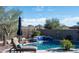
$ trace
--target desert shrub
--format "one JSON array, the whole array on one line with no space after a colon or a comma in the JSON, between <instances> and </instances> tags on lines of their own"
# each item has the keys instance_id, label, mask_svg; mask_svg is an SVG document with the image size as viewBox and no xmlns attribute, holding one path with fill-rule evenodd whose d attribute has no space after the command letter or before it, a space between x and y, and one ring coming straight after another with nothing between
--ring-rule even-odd
<instances>
[{"instance_id":1,"label":"desert shrub","mask_svg":"<svg viewBox=\"0 0 79 59\"><path fill-rule=\"evenodd\" d=\"M36 36L40 36L41 34L41 32L39 31L35 31L32 35L32 37Z\"/></svg>"},{"instance_id":2,"label":"desert shrub","mask_svg":"<svg viewBox=\"0 0 79 59\"><path fill-rule=\"evenodd\" d=\"M71 41L67 39L63 39L61 43L62 47L63 48L68 51L69 50L71 50L69 49L74 47Z\"/></svg>"}]
</instances>

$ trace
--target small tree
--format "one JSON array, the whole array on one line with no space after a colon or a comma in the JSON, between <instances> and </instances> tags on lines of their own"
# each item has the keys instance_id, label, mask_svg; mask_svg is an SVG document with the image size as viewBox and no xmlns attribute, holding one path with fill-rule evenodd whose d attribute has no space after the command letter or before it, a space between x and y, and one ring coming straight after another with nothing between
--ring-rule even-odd
<instances>
[{"instance_id":1,"label":"small tree","mask_svg":"<svg viewBox=\"0 0 79 59\"><path fill-rule=\"evenodd\" d=\"M46 24L43 26L47 29L59 29L60 27L59 19L55 18L51 18L53 19L48 19L46 20Z\"/></svg>"},{"instance_id":2,"label":"small tree","mask_svg":"<svg viewBox=\"0 0 79 59\"><path fill-rule=\"evenodd\" d=\"M72 42L67 39L63 39L65 40L62 40L62 44L61 44L63 48L67 51L69 51L71 47L72 49L73 47L73 46Z\"/></svg>"},{"instance_id":3,"label":"small tree","mask_svg":"<svg viewBox=\"0 0 79 59\"><path fill-rule=\"evenodd\" d=\"M2 34L3 38L3 45L5 46L7 42L7 39L9 39L15 35L17 31L17 27L18 17L22 12L21 11L16 9L12 9L6 10L7 7L0 6L0 30Z\"/></svg>"}]
</instances>

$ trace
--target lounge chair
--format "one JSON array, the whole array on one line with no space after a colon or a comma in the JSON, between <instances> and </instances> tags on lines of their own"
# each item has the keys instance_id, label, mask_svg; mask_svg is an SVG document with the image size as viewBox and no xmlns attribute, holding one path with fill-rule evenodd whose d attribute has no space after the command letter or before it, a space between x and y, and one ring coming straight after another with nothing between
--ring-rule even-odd
<instances>
[{"instance_id":1,"label":"lounge chair","mask_svg":"<svg viewBox=\"0 0 79 59\"><path fill-rule=\"evenodd\" d=\"M12 51L17 52L21 52L19 53L26 51L32 52L36 52L36 47L30 46L23 46L21 47L18 43L18 46L16 42L15 44L15 42L12 38L12 46L13 46L10 50L9 52L11 53Z\"/></svg>"}]
</instances>

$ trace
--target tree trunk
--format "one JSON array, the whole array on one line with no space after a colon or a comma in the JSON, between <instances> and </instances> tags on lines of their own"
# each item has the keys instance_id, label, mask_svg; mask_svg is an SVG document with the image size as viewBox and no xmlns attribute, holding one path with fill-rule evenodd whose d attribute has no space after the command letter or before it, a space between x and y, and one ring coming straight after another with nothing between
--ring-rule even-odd
<instances>
[{"instance_id":1,"label":"tree trunk","mask_svg":"<svg viewBox=\"0 0 79 59\"><path fill-rule=\"evenodd\" d=\"M4 47L7 43L6 39L6 35L3 35L3 45Z\"/></svg>"},{"instance_id":2,"label":"tree trunk","mask_svg":"<svg viewBox=\"0 0 79 59\"><path fill-rule=\"evenodd\" d=\"M7 39L8 39L8 41L10 36L8 32Z\"/></svg>"}]
</instances>

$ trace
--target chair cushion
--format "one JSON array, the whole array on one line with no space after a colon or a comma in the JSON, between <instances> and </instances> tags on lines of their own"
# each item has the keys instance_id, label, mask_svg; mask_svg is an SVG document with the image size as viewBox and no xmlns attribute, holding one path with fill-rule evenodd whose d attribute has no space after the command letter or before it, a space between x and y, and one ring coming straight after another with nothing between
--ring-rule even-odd
<instances>
[{"instance_id":1,"label":"chair cushion","mask_svg":"<svg viewBox=\"0 0 79 59\"><path fill-rule=\"evenodd\" d=\"M16 46L19 44L18 39L16 36L14 39L13 37L14 42Z\"/></svg>"},{"instance_id":2,"label":"chair cushion","mask_svg":"<svg viewBox=\"0 0 79 59\"><path fill-rule=\"evenodd\" d=\"M25 48L29 49L27 48L32 49L36 49L38 47L32 46L23 46L20 48L27 49Z\"/></svg>"},{"instance_id":3,"label":"chair cushion","mask_svg":"<svg viewBox=\"0 0 79 59\"><path fill-rule=\"evenodd\" d=\"M21 44L20 46L18 43L17 48L21 48Z\"/></svg>"}]
</instances>

